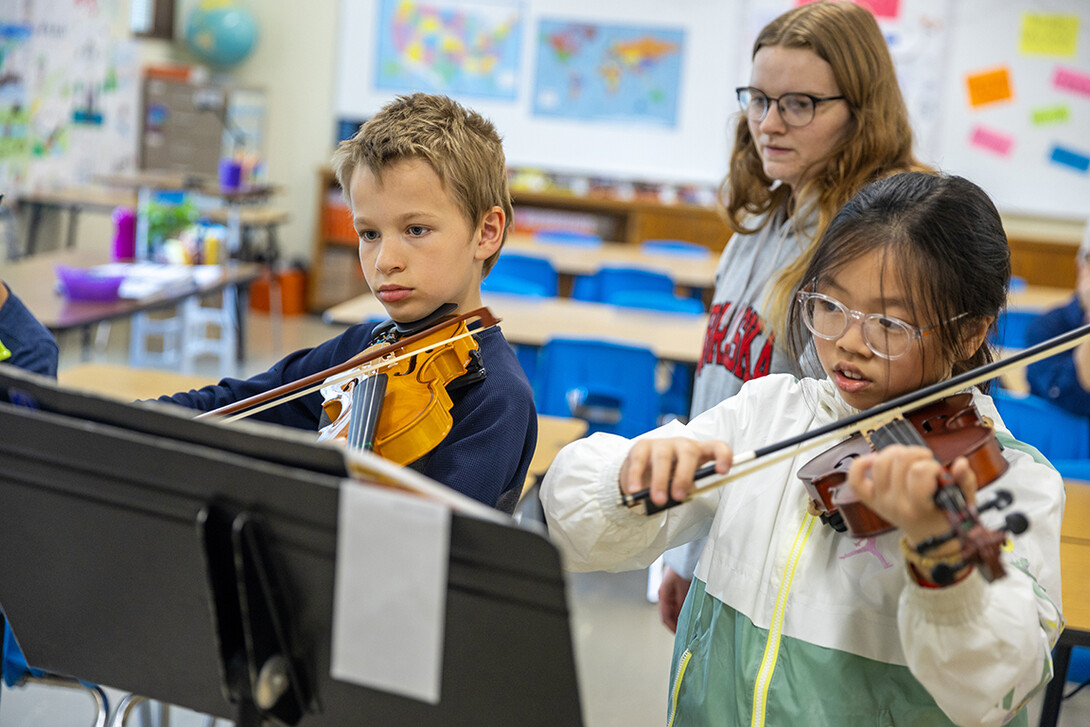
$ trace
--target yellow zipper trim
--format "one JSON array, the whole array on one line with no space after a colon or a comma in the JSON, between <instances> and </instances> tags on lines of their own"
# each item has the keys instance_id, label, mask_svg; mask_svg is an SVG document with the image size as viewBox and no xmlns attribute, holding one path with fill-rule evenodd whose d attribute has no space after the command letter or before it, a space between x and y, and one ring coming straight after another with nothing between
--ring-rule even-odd
<instances>
[{"instance_id":1,"label":"yellow zipper trim","mask_svg":"<svg viewBox=\"0 0 1090 727\"><path fill-rule=\"evenodd\" d=\"M751 719L751 727L764 727L767 702L767 691L777 659L788 595L799 560L817 521L815 516L807 515L796 535L778 594L772 622L770 626L763 658L755 683L753 695L753 711Z\"/></svg>"},{"instance_id":2,"label":"yellow zipper trim","mask_svg":"<svg viewBox=\"0 0 1090 727\"><path fill-rule=\"evenodd\" d=\"M682 679L688 664L692 656L692 652L688 649L686 649L679 663L677 675L671 693L671 709L669 718L667 723L667 727L672 727L676 714L677 708L678 696Z\"/></svg>"}]
</instances>

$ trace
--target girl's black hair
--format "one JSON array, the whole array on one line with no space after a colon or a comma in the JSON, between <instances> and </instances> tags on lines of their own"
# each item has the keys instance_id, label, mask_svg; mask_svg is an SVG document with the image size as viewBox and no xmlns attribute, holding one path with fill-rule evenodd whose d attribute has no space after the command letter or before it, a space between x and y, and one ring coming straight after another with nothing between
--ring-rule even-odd
<instances>
[{"instance_id":1,"label":"girl's black hair","mask_svg":"<svg viewBox=\"0 0 1090 727\"><path fill-rule=\"evenodd\" d=\"M1010 274L1010 251L1000 216L987 194L978 186L961 177L911 171L866 184L835 216L818 244L803 279L803 285L821 287L852 261L875 250L883 251L883 259L895 262L886 269L899 276L901 290L917 292L906 304L918 325L925 327L966 314L957 320L938 327L931 335L939 338L941 354L953 363L953 375L993 361L994 353L990 344L997 316L1006 303ZM792 303L787 346L796 354L804 350L810 336L801 324L799 305ZM967 338L977 331L985 319L992 319L985 341L976 351L964 351Z\"/></svg>"}]
</instances>

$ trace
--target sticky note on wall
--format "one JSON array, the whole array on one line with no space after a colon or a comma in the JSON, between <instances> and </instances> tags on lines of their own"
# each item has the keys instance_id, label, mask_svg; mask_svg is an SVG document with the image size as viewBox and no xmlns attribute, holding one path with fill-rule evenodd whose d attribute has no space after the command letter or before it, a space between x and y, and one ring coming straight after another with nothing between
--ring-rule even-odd
<instances>
[{"instance_id":1,"label":"sticky note on wall","mask_svg":"<svg viewBox=\"0 0 1090 727\"><path fill-rule=\"evenodd\" d=\"M1052 147L1050 154L1050 160L1055 164L1069 168L1079 172L1086 173L1090 170L1090 156L1086 153L1069 148L1061 146L1057 144Z\"/></svg>"},{"instance_id":2,"label":"sticky note on wall","mask_svg":"<svg viewBox=\"0 0 1090 727\"><path fill-rule=\"evenodd\" d=\"M1043 14L1023 12L1019 48L1020 52L1027 55L1046 55L1064 57L1074 57L1076 53L1079 27L1079 17L1075 15Z\"/></svg>"},{"instance_id":3,"label":"sticky note on wall","mask_svg":"<svg viewBox=\"0 0 1090 727\"><path fill-rule=\"evenodd\" d=\"M1070 91L1090 97L1090 74L1075 69L1057 68L1053 75L1052 82L1054 87L1060 90Z\"/></svg>"},{"instance_id":4,"label":"sticky note on wall","mask_svg":"<svg viewBox=\"0 0 1090 727\"><path fill-rule=\"evenodd\" d=\"M884 18L895 19L900 17L900 10L901 0L853 0L854 3L869 10L874 15L878 18ZM794 5L796 7L808 4L818 0L795 0Z\"/></svg>"},{"instance_id":5,"label":"sticky note on wall","mask_svg":"<svg viewBox=\"0 0 1090 727\"><path fill-rule=\"evenodd\" d=\"M1037 126L1062 123L1069 121L1070 117L1070 108L1065 104L1038 107L1031 110L1030 114L1032 123Z\"/></svg>"},{"instance_id":6,"label":"sticky note on wall","mask_svg":"<svg viewBox=\"0 0 1090 727\"><path fill-rule=\"evenodd\" d=\"M967 84L970 106L974 108L991 103L1007 100L1013 98L1009 68L1005 66L969 75L967 79Z\"/></svg>"},{"instance_id":7,"label":"sticky note on wall","mask_svg":"<svg viewBox=\"0 0 1090 727\"><path fill-rule=\"evenodd\" d=\"M1000 156L1006 157L1010 155L1014 145L1014 136L978 125L973 128L970 138L970 144L975 148L987 151Z\"/></svg>"}]
</instances>

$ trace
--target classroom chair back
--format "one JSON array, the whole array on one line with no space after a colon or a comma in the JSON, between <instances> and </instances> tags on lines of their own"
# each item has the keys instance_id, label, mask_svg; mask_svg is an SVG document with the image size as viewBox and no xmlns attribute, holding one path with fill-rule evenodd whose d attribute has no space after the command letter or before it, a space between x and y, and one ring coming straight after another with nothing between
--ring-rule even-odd
<instances>
[{"instance_id":1,"label":"classroom chair back","mask_svg":"<svg viewBox=\"0 0 1090 727\"><path fill-rule=\"evenodd\" d=\"M1003 421L1016 439L1036 447L1052 463L1067 460L1090 460L1090 418L1075 415L1039 397L1029 394L1016 394L1003 390L999 390L992 394L996 407Z\"/></svg>"},{"instance_id":2,"label":"classroom chair back","mask_svg":"<svg viewBox=\"0 0 1090 727\"><path fill-rule=\"evenodd\" d=\"M598 302L604 302L610 297L622 291L645 293L655 293L673 295L675 285L669 274L661 271L619 266L604 266L593 274L580 276L574 280L571 297L575 299Z\"/></svg>"},{"instance_id":3,"label":"classroom chair back","mask_svg":"<svg viewBox=\"0 0 1090 727\"><path fill-rule=\"evenodd\" d=\"M703 245L685 240L673 239L648 239L639 244L644 253L672 255L703 259L710 257L712 252L709 248Z\"/></svg>"},{"instance_id":4,"label":"classroom chair back","mask_svg":"<svg viewBox=\"0 0 1090 727\"><path fill-rule=\"evenodd\" d=\"M604 241L600 235L572 230L552 229L538 230L533 233L533 237L536 242L552 244L562 244L593 248L600 247Z\"/></svg>"},{"instance_id":5,"label":"classroom chair back","mask_svg":"<svg viewBox=\"0 0 1090 727\"><path fill-rule=\"evenodd\" d=\"M998 317L992 343L997 346L1010 349L1019 349L1027 347L1026 334L1030 322L1039 316L1040 312L1036 311L1009 309L1004 309Z\"/></svg>"},{"instance_id":6,"label":"classroom chair back","mask_svg":"<svg viewBox=\"0 0 1090 727\"><path fill-rule=\"evenodd\" d=\"M104 690L99 686L71 678L52 674L39 669L29 667L21 649L15 640L14 635L4 618L0 614L0 673L3 683L12 688L33 684L66 688L86 693L91 698L94 708L92 724L96 727L105 727L109 714L109 703Z\"/></svg>"},{"instance_id":7,"label":"classroom chair back","mask_svg":"<svg viewBox=\"0 0 1090 727\"><path fill-rule=\"evenodd\" d=\"M546 297L556 297L558 289L558 274L552 263L545 259L510 251L503 251L489 273L482 282L482 290L500 293L508 293Z\"/></svg>"},{"instance_id":8,"label":"classroom chair back","mask_svg":"<svg viewBox=\"0 0 1090 727\"><path fill-rule=\"evenodd\" d=\"M588 435L600 431L632 437L655 428L659 414L659 400L656 384L657 357L647 348L611 342L558 338L547 341L540 352L535 387L535 401L539 414L580 418L588 422Z\"/></svg>"}]
</instances>

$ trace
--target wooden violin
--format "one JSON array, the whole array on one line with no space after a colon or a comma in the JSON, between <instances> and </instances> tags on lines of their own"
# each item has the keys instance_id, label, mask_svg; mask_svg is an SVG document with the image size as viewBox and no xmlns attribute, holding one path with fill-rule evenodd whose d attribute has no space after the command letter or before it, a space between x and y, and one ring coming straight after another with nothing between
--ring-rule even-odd
<instances>
[{"instance_id":1,"label":"wooden violin","mask_svg":"<svg viewBox=\"0 0 1090 727\"><path fill-rule=\"evenodd\" d=\"M318 441L342 441L347 447L373 451L396 464L405 465L415 461L434 448L446 437L454 424L449 410L454 406L446 386L467 374L475 361L479 362L479 348L475 339L469 335L466 320L431 327L426 338L417 340L408 356L400 346L387 347L383 356L369 363L359 376L322 387L323 409L331 422L319 430Z\"/></svg>"},{"instance_id":2,"label":"wooden violin","mask_svg":"<svg viewBox=\"0 0 1090 727\"><path fill-rule=\"evenodd\" d=\"M951 528L951 532L916 545L917 552L922 554L954 538L962 544L959 562L937 564L929 575L938 584L950 583L958 571L969 565L978 565L989 582L1005 575L999 552L1008 531L1017 534L1025 530L1029 522L1020 514L1008 514L1005 526L991 531L980 523L978 513L988 509L1005 507L1013 501L1009 492L1000 491L992 501L977 508L967 503L961 490L949 474L948 469L956 457L965 456L981 487L989 485L1009 469L993 430L972 404L972 394L961 393L906 413L904 417L876 429L856 434L805 464L797 473L811 496L811 511L839 531L847 530L856 538L874 536L891 530L895 527L861 502L846 481L851 462L862 454L894 444L927 446L944 467L934 501L946 516Z\"/></svg>"},{"instance_id":3,"label":"wooden violin","mask_svg":"<svg viewBox=\"0 0 1090 727\"><path fill-rule=\"evenodd\" d=\"M896 398L870 409L799 435L749 451L735 454L730 473L716 474L714 464L705 464L694 473L695 486L683 501L670 500L661 505L652 502L648 488L632 493L622 493L620 505L630 508L641 508L649 516L681 504L767 465L794 457L800 449L841 440L855 432L874 431L891 422L903 418L906 412L919 409L955 393L997 377L1010 370L1019 368L1075 347L1090 337L1090 325L1086 325L1018 352L1002 360L985 365Z\"/></svg>"},{"instance_id":4,"label":"wooden violin","mask_svg":"<svg viewBox=\"0 0 1090 727\"><path fill-rule=\"evenodd\" d=\"M227 416L230 422L319 390L326 391L328 401L322 406L332 422L320 434L319 441L342 439L347 445L373 449L382 456L403 465L417 460L440 443L453 425L450 413L452 403L445 386L466 373L479 350L472 333L496 324L500 321L485 307L457 316L449 314L454 305L447 305L422 321L404 325L390 323L391 334L345 362L263 393L202 414L196 418ZM481 327L469 330L469 321L478 321Z\"/></svg>"}]
</instances>

